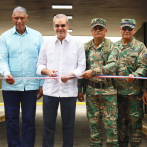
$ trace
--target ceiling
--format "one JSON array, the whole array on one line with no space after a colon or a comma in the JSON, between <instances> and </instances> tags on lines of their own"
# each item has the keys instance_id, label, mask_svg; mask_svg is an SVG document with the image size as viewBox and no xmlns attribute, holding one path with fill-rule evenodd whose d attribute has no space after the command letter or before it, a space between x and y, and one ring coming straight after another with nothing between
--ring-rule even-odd
<instances>
[{"instance_id":1,"label":"ceiling","mask_svg":"<svg viewBox=\"0 0 147 147\"><path fill-rule=\"evenodd\" d=\"M94 18L103 18L105 19L107 23L107 27L108 31L106 36L109 37L120 37L119 27L120 25L120 20L123 18L132 18L136 20L136 26L138 30L141 27L143 22L147 22L147 0L0 0L0 34L1 34L5 31L13 27L13 22L12 24L11 18L12 12L15 7L20 6L25 7L29 16L29 20L27 24L27 26L39 31L44 36L51 36L56 34L53 30L52 21L54 15L59 14L72 15L73 19L69 21L69 29L73 29L73 32L69 34L76 36L91 36L90 27L91 20ZM69 4L73 5L73 9L66 10L56 9L52 9L51 6L53 4L63 4L69 5Z\"/></svg>"}]
</instances>

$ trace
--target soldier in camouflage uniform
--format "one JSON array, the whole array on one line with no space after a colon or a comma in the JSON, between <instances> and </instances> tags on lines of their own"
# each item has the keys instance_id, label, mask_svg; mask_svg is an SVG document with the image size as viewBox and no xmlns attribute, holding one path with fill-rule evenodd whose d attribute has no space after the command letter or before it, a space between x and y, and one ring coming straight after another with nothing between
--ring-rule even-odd
<instances>
[{"instance_id":1,"label":"soldier in camouflage uniform","mask_svg":"<svg viewBox=\"0 0 147 147\"><path fill-rule=\"evenodd\" d=\"M92 40L85 44L86 60L86 67L87 71L83 74L80 76L86 79L88 79L86 82L86 99L87 115L89 123L90 133L90 147L102 147L103 140L102 137L102 117L104 120L104 125L106 133L107 141L106 140L107 147L118 147L117 123L118 114L117 105L117 92L112 83L111 79L97 78L91 76L93 75L94 75L94 70L99 67L101 68L106 64L107 58L106 60L104 59L109 57L111 51L108 51L107 55L105 55L104 51L104 47L106 44L106 42L110 42L106 45L109 49L112 45L112 42L109 40L105 38L105 36L107 32L106 25L106 21L100 18L96 18L92 20L91 25L91 32L94 38ZM83 98L82 87L82 80L79 80L79 82L78 86L79 90L78 97L79 101L83 101L84 97ZM87 76L90 72L91 77ZM88 48L86 47L89 46Z\"/></svg>"},{"instance_id":2,"label":"soldier in camouflage uniform","mask_svg":"<svg viewBox=\"0 0 147 147\"><path fill-rule=\"evenodd\" d=\"M143 110L142 93L143 91L143 96L146 91L143 80L133 78L134 76L139 77L143 77L146 75L147 55L147 50L144 44L136 39L132 36L134 35L136 30L135 25L135 20L131 19L122 19L121 22L120 31L122 35L122 39L114 44L110 55L108 60L108 64L102 68L100 68L94 69L94 71L97 75L102 74L102 73L107 75L108 74L112 72L112 70L115 72L120 76L130 76L130 78L118 79L118 98L117 96L118 102L118 136L119 146L122 147L127 147L130 140L131 147L137 147L141 144L142 128ZM129 139L128 132L128 128L130 132L130 137Z\"/></svg>"}]
</instances>

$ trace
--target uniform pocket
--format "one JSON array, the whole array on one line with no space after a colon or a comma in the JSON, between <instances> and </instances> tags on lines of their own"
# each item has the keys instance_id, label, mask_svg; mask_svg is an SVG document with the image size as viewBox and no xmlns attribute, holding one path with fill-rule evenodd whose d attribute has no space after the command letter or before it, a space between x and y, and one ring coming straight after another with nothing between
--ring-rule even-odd
<instances>
[{"instance_id":1,"label":"uniform pocket","mask_svg":"<svg viewBox=\"0 0 147 147\"><path fill-rule=\"evenodd\" d=\"M69 56L71 61L75 61L77 58L77 56L75 52L69 52Z\"/></svg>"},{"instance_id":2,"label":"uniform pocket","mask_svg":"<svg viewBox=\"0 0 147 147\"><path fill-rule=\"evenodd\" d=\"M136 59L137 61L138 53L132 53L130 54L129 54L126 56L127 62L135 63Z\"/></svg>"},{"instance_id":3,"label":"uniform pocket","mask_svg":"<svg viewBox=\"0 0 147 147\"><path fill-rule=\"evenodd\" d=\"M136 64L138 57L138 53L130 53L132 54L128 54L126 57L126 63L129 68L133 68L135 71L136 67L137 63Z\"/></svg>"},{"instance_id":4,"label":"uniform pocket","mask_svg":"<svg viewBox=\"0 0 147 147\"><path fill-rule=\"evenodd\" d=\"M47 64L49 65L55 60L54 57L54 52L48 52L47 55Z\"/></svg>"},{"instance_id":5,"label":"uniform pocket","mask_svg":"<svg viewBox=\"0 0 147 147\"><path fill-rule=\"evenodd\" d=\"M76 65L77 63L77 54L74 52L69 52L69 59L70 65Z\"/></svg>"}]
</instances>

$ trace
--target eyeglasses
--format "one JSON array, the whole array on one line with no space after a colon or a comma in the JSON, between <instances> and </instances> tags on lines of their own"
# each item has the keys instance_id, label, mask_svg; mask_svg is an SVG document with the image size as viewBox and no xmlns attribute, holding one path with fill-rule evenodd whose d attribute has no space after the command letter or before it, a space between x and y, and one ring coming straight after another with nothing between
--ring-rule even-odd
<instances>
[{"instance_id":1,"label":"eyeglasses","mask_svg":"<svg viewBox=\"0 0 147 147\"><path fill-rule=\"evenodd\" d=\"M19 17L21 18L17 17L13 17L14 20L17 21L20 19L21 21L25 20L25 17Z\"/></svg>"},{"instance_id":2,"label":"eyeglasses","mask_svg":"<svg viewBox=\"0 0 147 147\"><path fill-rule=\"evenodd\" d=\"M133 29L134 28L123 26L125 27L122 27L123 32L124 31L129 30L127 31L132 31Z\"/></svg>"},{"instance_id":3,"label":"eyeglasses","mask_svg":"<svg viewBox=\"0 0 147 147\"><path fill-rule=\"evenodd\" d=\"M55 24L55 27L58 28L61 26L63 28L67 25L63 24L61 25Z\"/></svg>"},{"instance_id":4,"label":"eyeglasses","mask_svg":"<svg viewBox=\"0 0 147 147\"><path fill-rule=\"evenodd\" d=\"M105 28L101 26L99 27L93 27L92 30L95 31L100 30L98 31L103 31Z\"/></svg>"}]
</instances>

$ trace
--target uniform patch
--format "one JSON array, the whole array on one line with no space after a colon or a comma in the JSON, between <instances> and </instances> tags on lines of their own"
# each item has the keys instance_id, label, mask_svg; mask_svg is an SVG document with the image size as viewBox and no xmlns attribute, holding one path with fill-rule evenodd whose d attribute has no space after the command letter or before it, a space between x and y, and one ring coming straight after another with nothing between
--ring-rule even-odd
<instances>
[{"instance_id":1,"label":"uniform patch","mask_svg":"<svg viewBox=\"0 0 147 147\"><path fill-rule=\"evenodd\" d=\"M147 58L147 54L144 54L143 57L146 58Z\"/></svg>"},{"instance_id":2,"label":"uniform patch","mask_svg":"<svg viewBox=\"0 0 147 147\"><path fill-rule=\"evenodd\" d=\"M114 59L118 60L118 56L119 55L115 54L113 56Z\"/></svg>"},{"instance_id":3,"label":"uniform patch","mask_svg":"<svg viewBox=\"0 0 147 147\"><path fill-rule=\"evenodd\" d=\"M147 59L147 54L143 54L143 61L145 61L146 63Z\"/></svg>"},{"instance_id":4,"label":"uniform patch","mask_svg":"<svg viewBox=\"0 0 147 147\"><path fill-rule=\"evenodd\" d=\"M135 50L137 48L132 47L134 48L131 48L131 50Z\"/></svg>"}]
</instances>

